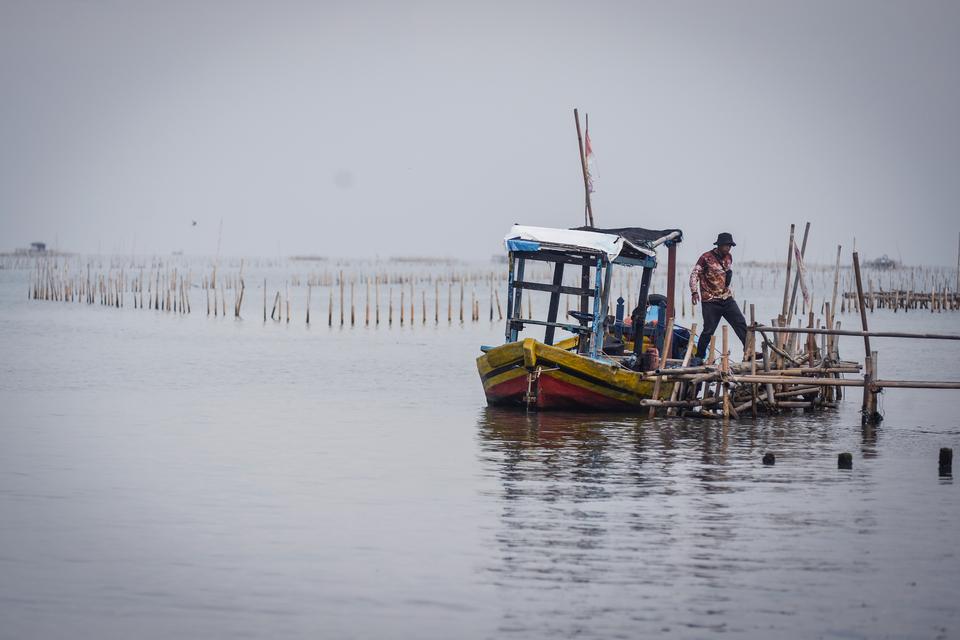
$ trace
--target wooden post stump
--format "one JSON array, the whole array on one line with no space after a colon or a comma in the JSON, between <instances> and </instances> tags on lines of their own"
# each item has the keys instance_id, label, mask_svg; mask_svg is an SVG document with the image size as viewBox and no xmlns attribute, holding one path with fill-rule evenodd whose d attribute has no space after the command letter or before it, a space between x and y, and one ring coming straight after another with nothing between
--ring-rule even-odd
<instances>
[{"instance_id":1,"label":"wooden post stump","mask_svg":"<svg viewBox=\"0 0 960 640\"><path fill-rule=\"evenodd\" d=\"M939 454L939 476L952 476L952 455L953 453L952 448L947 448L945 447L940 449Z\"/></svg>"}]
</instances>

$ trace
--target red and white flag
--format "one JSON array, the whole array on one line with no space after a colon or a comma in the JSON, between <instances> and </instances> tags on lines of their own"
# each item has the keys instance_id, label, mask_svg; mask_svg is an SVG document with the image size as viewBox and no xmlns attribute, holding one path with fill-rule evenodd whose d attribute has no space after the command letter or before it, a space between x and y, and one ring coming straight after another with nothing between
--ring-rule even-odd
<instances>
[{"instance_id":1,"label":"red and white flag","mask_svg":"<svg viewBox=\"0 0 960 640\"><path fill-rule=\"evenodd\" d=\"M587 123L585 134L585 147L587 182L587 187L589 192L592 193L595 191L595 182L597 174L596 169L596 161L593 153L592 146L589 134L589 127Z\"/></svg>"}]
</instances>

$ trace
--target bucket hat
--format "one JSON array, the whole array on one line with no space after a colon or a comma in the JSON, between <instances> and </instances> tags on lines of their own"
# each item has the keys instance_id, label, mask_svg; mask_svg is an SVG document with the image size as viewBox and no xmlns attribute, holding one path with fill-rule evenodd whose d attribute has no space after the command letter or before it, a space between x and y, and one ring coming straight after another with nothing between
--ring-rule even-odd
<instances>
[{"instance_id":1,"label":"bucket hat","mask_svg":"<svg viewBox=\"0 0 960 640\"><path fill-rule=\"evenodd\" d=\"M731 234L727 232L720 232L718 237L714 244L718 246L725 245L736 246L736 245Z\"/></svg>"}]
</instances>

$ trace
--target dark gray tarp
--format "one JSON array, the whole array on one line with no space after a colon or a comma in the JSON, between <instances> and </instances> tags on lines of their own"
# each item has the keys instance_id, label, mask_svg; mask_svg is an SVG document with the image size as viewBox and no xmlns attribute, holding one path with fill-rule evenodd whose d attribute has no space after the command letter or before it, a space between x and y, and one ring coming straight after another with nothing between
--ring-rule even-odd
<instances>
[{"instance_id":1,"label":"dark gray tarp","mask_svg":"<svg viewBox=\"0 0 960 640\"><path fill-rule=\"evenodd\" d=\"M648 248L651 243L676 231L680 234L673 242L678 243L683 241L682 230L675 229L654 230L636 227L614 228L599 228L587 226L574 228L580 231L589 231L614 235L618 235L635 245ZM625 244L620 254L626 258L645 259L644 255Z\"/></svg>"},{"instance_id":2,"label":"dark gray tarp","mask_svg":"<svg viewBox=\"0 0 960 640\"><path fill-rule=\"evenodd\" d=\"M646 245L655 241L675 231L680 233L679 237L673 241L677 243L682 242L682 231L679 229L674 229L654 230L636 227L614 228L599 228L587 226L575 227L576 231L577 230L620 235L632 243L639 245Z\"/></svg>"}]
</instances>

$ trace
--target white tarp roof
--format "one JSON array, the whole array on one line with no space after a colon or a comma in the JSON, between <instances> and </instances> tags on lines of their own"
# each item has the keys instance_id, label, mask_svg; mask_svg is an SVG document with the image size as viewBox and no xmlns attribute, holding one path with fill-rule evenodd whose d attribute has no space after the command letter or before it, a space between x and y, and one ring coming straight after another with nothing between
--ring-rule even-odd
<instances>
[{"instance_id":1,"label":"white tarp roof","mask_svg":"<svg viewBox=\"0 0 960 640\"><path fill-rule=\"evenodd\" d=\"M563 248L586 249L606 254L608 260L612 262L619 255L625 244L646 255L653 256L655 252L629 242L619 235L578 230L562 229L520 225L514 224L504 239L505 243L510 240L526 240Z\"/></svg>"}]
</instances>

